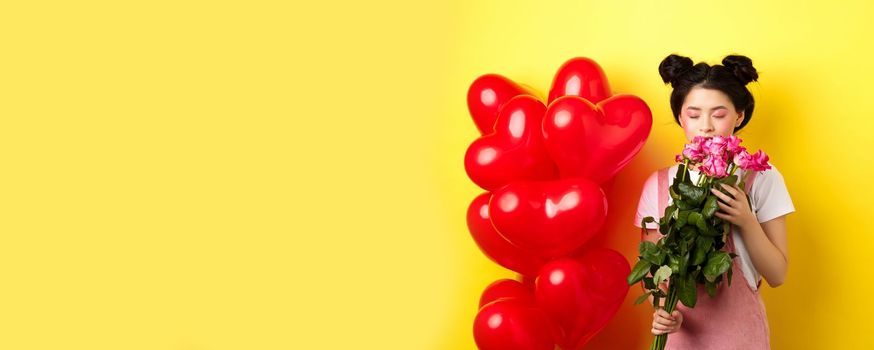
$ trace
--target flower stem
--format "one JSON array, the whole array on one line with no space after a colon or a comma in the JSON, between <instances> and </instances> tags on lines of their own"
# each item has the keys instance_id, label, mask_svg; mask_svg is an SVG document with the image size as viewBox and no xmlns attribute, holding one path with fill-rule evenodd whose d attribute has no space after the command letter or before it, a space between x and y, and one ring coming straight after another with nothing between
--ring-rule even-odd
<instances>
[{"instance_id":1,"label":"flower stem","mask_svg":"<svg viewBox=\"0 0 874 350\"><path fill-rule=\"evenodd\" d=\"M684 162L684 170L682 176L682 181L685 181L685 176L688 171L688 165L689 161L687 158Z\"/></svg>"},{"instance_id":2,"label":"flower stem","mask_svg":"<svg viewBox=\"0 0 874 350\"><path fill-rule=\"evenodd\" d=\"M678 300L678 289L675 285L676 279L671 279L669 286L668 293L667 297L665 301L664 309L669 315L675 310ZM650 350L663 350L666 345L668 334L664 333L656 336L651 346Z\"/></svg>"}]
</instances>

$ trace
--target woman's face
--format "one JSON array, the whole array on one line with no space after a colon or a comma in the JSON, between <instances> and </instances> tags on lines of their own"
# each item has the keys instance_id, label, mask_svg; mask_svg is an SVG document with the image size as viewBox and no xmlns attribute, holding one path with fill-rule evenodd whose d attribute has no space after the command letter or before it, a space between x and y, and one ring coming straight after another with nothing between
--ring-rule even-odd
<instances>
[{"instance_id":1,"label":"woman's face","mask_svg":"<svg viewBox=\"0 0 874 350\"><path fill-rule=\"evenodd\" d=\"M696 136L729 136L733 134L734 128L740 125L744 119L743 112L738 113L728 96L719 90L693 87L687 95L680 111L679 121L685 132L687 140L691 142Z\"/></svg>"}]
</instances>

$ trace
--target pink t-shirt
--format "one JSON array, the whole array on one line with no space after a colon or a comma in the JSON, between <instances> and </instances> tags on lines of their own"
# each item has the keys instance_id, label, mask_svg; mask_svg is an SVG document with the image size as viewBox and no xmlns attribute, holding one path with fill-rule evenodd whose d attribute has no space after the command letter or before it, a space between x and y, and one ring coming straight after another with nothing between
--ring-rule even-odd
<instances>
[{"instance_id":1,"label":"pink t-shirt","mask_svg":"<svg viewBox=\"0 0 874 350\"><path fill-rule=\"evenodd\" d=\"M759 172L756 176L749 194L753 210L760 224L796 211L782 176L775 166L769 162L771 169ZM643 217L651 216L657 220L661 217L663 213L658 213L658 171L654 171L649 177L643 187L634 221L634 225L639 228ZM741 267L745 277L751 288L755 290L761 277L753 265L741 236L737 229L733 226L732 231L734 238L736 252L741 263ZM668 174L669 183L673 183L679 164L670 167ZM696 183L701 173L695 170L689 171L692 182ZM658 229L657 223L647 223L647 229ZM738 170L736 174L743 177L743 170ZM669 197L668 206L673 200Z\"/></svg>"}]
</instances>

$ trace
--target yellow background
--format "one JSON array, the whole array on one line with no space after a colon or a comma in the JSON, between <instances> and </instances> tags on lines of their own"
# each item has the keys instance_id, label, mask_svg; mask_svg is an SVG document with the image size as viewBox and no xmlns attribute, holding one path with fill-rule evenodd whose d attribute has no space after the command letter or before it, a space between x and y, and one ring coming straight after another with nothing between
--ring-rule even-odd
<instances>
[{"instance_id":1,"label":"yellow background","mask_svg":"<svg viewBox=\"0 0 874 350\"><path fill-rule=\"evenodd\" d=\"M205 1L81 1L77 2L5 1L0 6L0 349L474 349L471 327L481 289L495 279L516 276L482 256L467 233L463 213L480 190L464 175L463 153L478 135L465 106L466 87L481 73L499 73L546 93L555 70L570 57L587 56L601 63L615 91L640 95L654 111L654 128L644 149L615 181L624 190L611 198L611 229L601 242L634 260L638 231L630 225L642 181L653 169L668 164L685 139L670 117L669 92L657 75L658 62L672 51L714 64L729 52L751 56L761 76L751 87L758 102L751 124L740 134L750 148L765 150L783 174L798 211L788 217L791 268L785 286L764 289L775 349L857 349L874 347L871 258L874 241L869 219L871 154L874 8L870 2L731 1L712 6L700 1L581 2L449 1L416 4L410 1L325 2ZM625 306L589 348L645 348L649 341L647 305L629 306L640 290L631 289Z\"/></svg>"}]
</instances>

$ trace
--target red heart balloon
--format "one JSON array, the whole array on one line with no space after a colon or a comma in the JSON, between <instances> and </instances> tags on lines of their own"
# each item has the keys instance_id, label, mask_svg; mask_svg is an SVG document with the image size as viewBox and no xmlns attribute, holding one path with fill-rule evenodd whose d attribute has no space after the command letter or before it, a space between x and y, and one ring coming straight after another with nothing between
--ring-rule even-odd
<instances>
[{"instance_id":1,"label":"red heart balloon","mask_svg":"<svg viewBox=\"0 0 874 350\"><path fill-rule=\"evenodd\" d=\"M537 303L556 325L553 329L555 341L564 349L581 349L593 337L602 330L618 310L628 291L625 279L630 272L630 267L626 259L618 252L604 248L591 251L579 258L564 258L551 261L543 266L536 280L535 298Z\"/></svg>"},{"instance_id":2,"label":"red heart balloon","mask_svg":"<svg viewBox=\"0 0 874 350\"><path fill-rule=\"evenodd\" d=\"M558 174L556 166L549 156L544 145L541 131L542 119L546 109L542 102L529 95L521 95L509 100L501 110L495 125L495 131L474 141L469 147L465 155L465 169L469 177L478 185L484 189L493 191L512 181L519 180L542 180L556 178Z\"/></svg>"},{"instance_id":3,"label":"red heart balloon","mask_svg":"<svg viewBox=\"0 0 874 350\"><path fill-rule=\"evenodd\" d=\"M518 274L517 276L520 282L524 287L533 292L535 288L536 273L535 275L528 275Z\"/></svg>"},{"instance_id":4,"label":"red heart balloon","mask_svg":"<svg viewBox=\"0 0 874 350\"><path fill-rule=\"evenodd\" d=\"M485 305L493 301L503 298L515 298L520 299L531 304L534 304L534 293L518 281L510 279L501 279L492 283L484 289L481 295L479 306L481 308Z\"/></svg>"},{"instance_id":5,"label":"red heart balloon","mask_svg":"<svg viewBox=\"0 0 874 350\"><path fill-rule=\"evenodd\" d=\"M604 223L607 212L607 202L605 194L598 185L584 178L575 177L549 181L522 181L512 182L494 193L489 203L489 212L492 222L499 233L514 245L533 252L544 258L553 258L573 251L592 237Z\"/></svg>"},{"instance_id":6,"label":"red heart balloon","mask_svg":"<svg viewBox=\"0 0 874 350\"><path fill-rule=\"evenodd\" d=\"M487 257L496 263L508 269L530 276L536 276L538 270L545 261L531 253L513 245L498 233L491 222L489 214L489 201L492 195L487 192L476 197L471 203L467 212L467 224L470 232L476 244Z\"/></svg>"},{"instance_id":7,"label":"red heart balloon","mask_svg":"<svg viewBox=\"0 0 874 350\"><path fill-rule=\"evenodd\" d=\"M612 95L606 75L601 68L594 60L583 57L577 57L569 60L561 66L554 77L550 90L548 100L549 103L558 98L564 96L577 96L588 100L596 104Z\"/></svg>"},{"instance_id":8,"label":"red heart balloon","mask_svg":"<svg viewBox=\"0 0 874 350\"><path fill-rule=\"evenodd\" d=\"M481 135L491 134L494 130L494 125L502 106L511 99L516 96L524 94L534 94L524 87L503 76L496 74L486 74L477 78L471 85L468 90L467 101L468 108L473 119Z\"/></svg>"},{"instance_id":9,"label":"red heart balloon","mask_svg":"<svg viewBox=\"0 0 874 350\"><path fill-rule=\"evenodd\" d=\"M619 94L595 104L577 96L565 96L557 99L550 104L543 122L543 134L548 152L559 168L562 177L585 177L599 184L606 182L624 167L641 149L651 130L652 124L651 111L644 101L633 95Z\"/></svg>"},{"instance_id":10,"label":"red heart balloon","mask_svg":"<svg viewBox=\"0 0 874 350\"><path fill-rule=\"evenodd\" d=\"M483 306L476 315L473 328L474 338L478 348L483 350L553 350L554 346L552 325L544 313L536 305L517 298L501 298Z\"/></svg>"}]
</instances>

